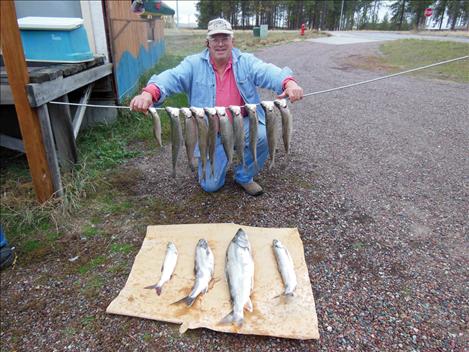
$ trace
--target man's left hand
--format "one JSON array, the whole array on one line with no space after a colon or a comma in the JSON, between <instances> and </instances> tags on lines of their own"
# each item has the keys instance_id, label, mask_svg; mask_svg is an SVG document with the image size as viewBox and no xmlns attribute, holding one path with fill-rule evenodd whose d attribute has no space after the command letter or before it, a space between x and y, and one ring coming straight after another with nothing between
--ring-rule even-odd
<instances>
[{"instance_id":1,"label":"man's left hand","mask_svg":"<svg viewBox=\"0 0 469 352\"><path fill-rule=\"evenodd\" d=\"M303 94L303 90L295 81L291 80L287 82L285 86L285 90L283 92L279 97L278 95L278 99L280 99L288 97L289 99L292 103L303 98L304 92Z\"/></svg>"}]
</instances>

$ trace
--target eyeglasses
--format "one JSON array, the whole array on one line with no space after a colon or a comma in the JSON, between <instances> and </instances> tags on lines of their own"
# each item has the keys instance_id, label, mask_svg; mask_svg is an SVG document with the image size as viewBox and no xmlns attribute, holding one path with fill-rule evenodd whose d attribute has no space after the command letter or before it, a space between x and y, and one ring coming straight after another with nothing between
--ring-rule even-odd
<instances>
[{"instance_id":1,"label":"eyeglasses","mask_svg":"<svg viewBox=\"0 0 469 352\"><path fill-rule=\"evenodd\" d=\"M208 41L212 44L224 44L228 43L231 38L230 36L224 36L226 37L213 38L209 38Z\"/></svg>"}]
</instances>

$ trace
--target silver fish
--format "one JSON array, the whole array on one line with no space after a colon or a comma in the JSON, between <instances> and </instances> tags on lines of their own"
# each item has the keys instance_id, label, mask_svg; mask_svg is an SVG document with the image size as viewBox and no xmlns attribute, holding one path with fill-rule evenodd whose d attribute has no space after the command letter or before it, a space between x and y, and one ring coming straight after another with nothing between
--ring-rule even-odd
<instances>
[{"instance_id":1,"label":"silver fish","mask_svg":"<svg viewBox=\"0 0 469 352\"><path fill-rule=\"evenodd\" d=\"M282 122L282 136L285 150L288 155L290 151L290 147L293 125L293 119L290 111L287 105L286 99L278 99L273 101L274 103L280 111Z\"/></svg>"},{"instance_id":2,"label":"silver fish","mask_svg":"<svg viewBox=\"0 0 469 352\"><path fill-rule=\"evenodd\" d=\"M161 270L161 276L157 284L145 287L145 289L155 289L157 294L160 295L162 290L163 285L171 279L173 273L176 266L178 256L178 252L176 247L173 242L168 242L165 256L163 264Z\"/></svg>"},{"instance_id":3,"label":"silver fish","mask_svg":"<svg viewBox=\"0 0 469 352\"><path fill-rule=\"evenodd\" d=\"M179 301L172 303L175 304L181 303L185 302L187 306L191 306L200 293L205 294L208 290L210 281L212 280L214 271L214 257L213 253L205 239L200 239L197 244L195 252L195 269L194 269L196 278L195 283L190 294Z\"/></svg>"},{"instance_id":4,"label":"silver fish","mask_svg":"<svg viewBox=\"0 0 469 352\"><path fill-rule=\"evenodd\" d=\"M279 240L274 239L272 245L273 249L276 259L279 271L283 280L285 288L283 295L288 296L293 296L297 285L297 281L296 276L294 269L293 261L287 248L283 246Z\"/></svg>"},{"instance_id":5,"label":"silver fish","mask_svg":"<svg viewBox=\"0 0 469 352\"><path fill-rule=\"evenodd\" d=\"M194 152L197 141L197 125L196 120L189 108L183 107L185 108L181 108L181 112L185 120L185 129L184 138L186 150L189 166L192 171L195 171L194 158Z\"/></svg>"},{"instance_id":6,"label":"silver fish","mask_svg":"<svg viewBox=\"0 0 469 352\"><path fill-rule=\"evenodd\" d=\"M253 306L250 297L253 288L254 276L254 262L252 257L251 248L247 234L240 228L230 243L227 250L226 256L225 271L228 283L232 305L232 311L227 316L222 319L221 324L233 323L238 326L242 326L244 318L244 308L252 312Z\"/></svg>"},{"instance_id":7,"label":"silver fish","mask_svg":"<svg viewBox=\"0 0 469 352\"><path fill-rule=\"evenodd\" d=\"M219 128L219 122L217 114L215 108L205 108L205 112L207 113L209 130L208 135L208 152L211 168L211 174L213 178L215 169L215 161L216 141Z\"/></svg>"},{"instance_id":8,"label":"silver fish","mask_svg":"<svg viewBox=\"0 0 469 352\"><path fill-rule=\"evenodd\" d=\"M234 143L236 151L239 161L245 169L244 149L245 141L245 136L243 118L241 114L241 108L238 106L233 106L233 105L229 107L232 114L233 120L233 125Z\"/></svg>"},{"instance_id":9,"label":"silver fish","mask_svg":"<svg viewBox=\"0 0 469 352\"><path fill-rule=\"evenodd\" d=\"M256 170L258 170L257 155L257 142L258 124L258 120L257 113L256 104L246 104L245 106L248 112L249 118L249 143L254 163Z\"/></svg>"},{"instance_id":10,"label":"silver fish","mask_svg":"<svg viewBox=\"0 0 469 352\"><path fill-rule=\"evenodd\" d=\"M150 107L149 110L152 116L153 120L153 131L155 138L157 142L160 147L162 146L161 127L161 121L156 109L154 107Z\"/></svg>"},{"instance_id":11,"label":"silver fish","mask_svg":"<svg viewBox=\"0 0 469 352\"><path fill-rule=\"evenodd\" d=\"M197 124L198 138L198 143L202 165L202 179L205 180L206 176L206 170L208 147L208 125L205 119L205 112L203 108L190 107L190 109L194 115Z\"/></svg>"},{"instance_id":12,"label":"silver fish","mask_svg":"<svg viewBox=\"0 0 469 352\"><path fill-rule=\"evenodd\" d=\"M265 116L267 135L267 139L270 159L269 170L274 166L275 162L275 156L277 145L278 140L277 117L274 110L274 103L271 101L262 101L261 105L265 112Z\"/></svg>"},{"instance_id":13,"label":"silver fish","mask_svg":"<svg viewBox=\"0 0 469 352\"><path fill-rule=\"evenodd\" d=\"M227 169L229 169L231 165L233 160L234 148L234 140L233 127L226 112L225 107L216 107L217 114L219 118L220 130L221 140L226 156L228 160Z\"/></svg>"},{"instance_id":14,"label":"silver fish","mask_svg":"<svg viewBox=\"0 0 469 352\"><path fill-rule=\"evenodd\" d=\"M179 108L166 107L166 110L170 117L171 132L172 152L172 175L175 179L176 175L176 168L178 155L183 141L182 129L179 117Z\"/></svg>"}]
</instances>

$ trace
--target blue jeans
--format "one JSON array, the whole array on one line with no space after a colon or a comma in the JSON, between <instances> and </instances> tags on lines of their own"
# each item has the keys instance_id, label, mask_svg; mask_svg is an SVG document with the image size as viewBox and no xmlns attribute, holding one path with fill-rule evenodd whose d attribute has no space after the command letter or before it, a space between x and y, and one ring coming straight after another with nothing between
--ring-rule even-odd
<instances>
[{"instance_id":1,"label":"blue jeans","mask_svg":"<svg viewBox=\"0 0 469 352\"><path fill-rule=\"evenodd\" d=\"M266 125L259 123L258 127L257 146L257 157L258 169L255 167L251 151L249 147L249 119L244 117L245 144L244 149L244 155L246 167L244 169L242 164L236 164L234 168L234 177L236 182L240 184L244 184L252 182L254 177L262 168L268 156L268 147L266 133ZM206 192L216 192L224 185L226 175L228 160L224 151L220 135L218 135L216 144L215 159L214 176L211 175L211 170L210 161L207 159L206 170L206 177L204 181L202 178L202 164L198 147L195 155L199 157L198 168L199 183Z\"/></svg>"},{"instance_id":2,"label":"blue jeans","mask_svg":"<svg viewBox=\"0 0 469 352\"><path fill-rule=\"evenodd\" d=\"M4 234L2 226L0 224L0 248L1 248L8 245L8 244L5 234Z\"/></svg>"}]
</instances>

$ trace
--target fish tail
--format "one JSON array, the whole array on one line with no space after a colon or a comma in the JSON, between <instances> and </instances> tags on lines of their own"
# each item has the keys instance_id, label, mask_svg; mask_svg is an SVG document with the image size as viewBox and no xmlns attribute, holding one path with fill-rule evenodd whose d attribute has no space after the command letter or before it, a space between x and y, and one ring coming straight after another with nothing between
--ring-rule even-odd
<instances>
[{"instance_id":1,"label":"fish tail","mask_svg":"<svg viewBox=\"0 0 469 352\"><path fill-rule=\"evenodd\" d=\"M195 300L196 297L192 297L189 295L175 302L171 303L171 305L179 304L184 303L189 307L192 305Z\"/></svg>"},{"instance_id":2,"label":"fish tail","mask_svg":"<svg viewBox=\"0 0 469 352\"><path fill-rule=\"evenodd\" d=\"M221 325L233 324L237 326L238 327L242 327L244 320L243 316L238 314L238 315L231 311L228 315L223 318L218 324Z\"/></svg>"},{"instance_id":3,"label":"fish tail","mask_svg":"<svg viewBox=\"0 0 469 352\"><path fill-rule=\"evenodd\" d=\"M151 285L143 288L146 289L155 289L156 292L159 297L160 293L161 295L162 287L157 284L153 284L155 285Z\"/></svg>"}]
</instances>

